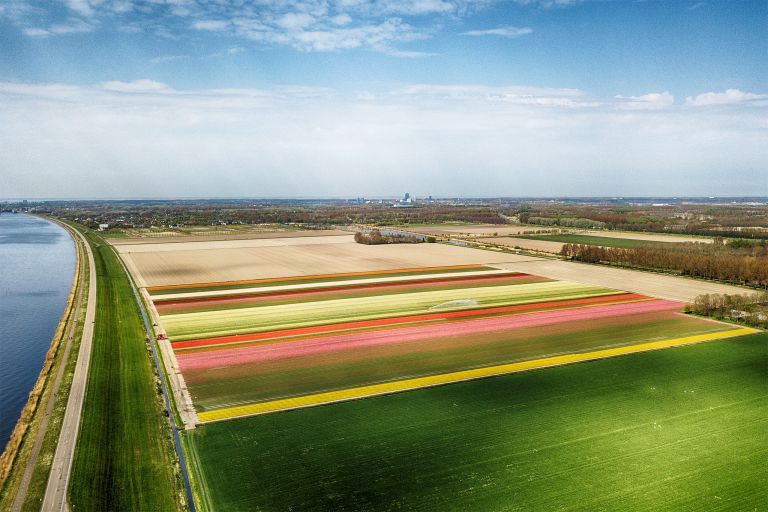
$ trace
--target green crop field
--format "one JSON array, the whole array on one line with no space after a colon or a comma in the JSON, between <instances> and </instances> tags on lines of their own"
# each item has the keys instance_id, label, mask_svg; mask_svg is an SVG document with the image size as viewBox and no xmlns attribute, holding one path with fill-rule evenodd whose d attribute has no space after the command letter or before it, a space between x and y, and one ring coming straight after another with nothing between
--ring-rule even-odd
<instances>
[{"instance_id":1,"label":"green crop field","mask_svg":"<svg viewBox=\"0 0 768 512\"><path fill-rule=\"evenodd\" d=\"M113 250L92 232L84 231L93 250L98 279L96 320L86 395L70 484L70 498L73 510L121 510L170 511L180 509L177 499L180 487L170 431L162 412L160 400L155 384L155 377L145 341L141 318L128 279Z\"/></svg>"},{"instance_id":2,"label":"green crop field","mask_svg":"<svg viewBox=\"0 0 768 512\"><path fill-rule=\"evenodd\" d=\"M406 393L202 425L184 437L192 462L199 508L225 510L759 510L768 502L768 335L763 333L739 338L418 390Z\"/></svg>"},{"instance_id":3,"label":"green crop field","mask_svg":"<svg viewBox=\"0 0 768 512\"><path fill-rule=\"evenodd\" d=\"M606 247L633 248L655 243L650 241L630 239L608 237L584 235L570 234L562 234L558 235L528 235L518 237L520 238L545 241L601 246Z\"/></svg>"}]
</instances>

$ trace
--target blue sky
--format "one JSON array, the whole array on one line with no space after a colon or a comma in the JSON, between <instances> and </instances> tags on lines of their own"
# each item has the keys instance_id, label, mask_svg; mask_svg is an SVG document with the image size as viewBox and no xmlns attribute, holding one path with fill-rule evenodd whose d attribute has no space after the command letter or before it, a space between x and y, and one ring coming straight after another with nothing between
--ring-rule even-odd
<instances>
[{"instance_id":1,"label":"blue sky","mask_svg":"<svg viewBox=\"0 0 768 512\"><path fill-rule=\"evenodd\" d=\"M9 156L0 179L0 196L186 196L395 195L406 189L426 195L708 195L768 193L768 1L514 1L384 0L193 1L189 0L7 0L0 4L0 151Z\"/></svg>"}]
</instances>

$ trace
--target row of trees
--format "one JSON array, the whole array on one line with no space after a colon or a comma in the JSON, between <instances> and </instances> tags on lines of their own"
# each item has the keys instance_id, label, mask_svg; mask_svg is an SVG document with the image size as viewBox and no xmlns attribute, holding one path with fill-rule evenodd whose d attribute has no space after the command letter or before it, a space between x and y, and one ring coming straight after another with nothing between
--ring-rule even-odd
<instances>
[{"instance_id":1,"label":"row of trees","mask_svg":"<svg viewBox=\"0 0 768 512\"><path fill-rule=\"evenodd\" d=\"M595 263L605 263L622 266L669 271L688 276L701 278L712 279L758 287L768 288L768 257L765 246L757 246L752 248L736 249L725 245L703 244L676 244L666 243L630 248L615 248L573 244L565 244L561 251L561 255L574 260Z\"/></svg>"},{"instance_id":2,"label":"row of trees","mask_svg":"<svg viewBox=\"0 0 768 512\"><path fill-rule=\"evenodd\" d=\"M697 296L692 303L686 306L686 312L727 320L738 321L757 327L768 328L768 292L746 294L705 294Z\"/></svg>"},{"instance_id":3,"label":"row of trees","mask_svg":"<svg viewBox=\"0 0 768 512\"><path fill-rule=\"evenodd\" d=\"M410 244L436 241L435 237L427 237L391 234L383 235L378 229L374 229L369 232L371 233L356 232L354 236L354 241L361 244L370 245L395 244Z\"/></svg>"},{"instance_id":4,"label":"row of trees","mask_svg":"<svg viewBox=\"0 0 768 512\"><path fill-rule=\"evenodd\" d=\"M556 226L577 228L586 229L604 229L607 225L603 222L595 220L583 218L557 217L541 217L529 216L526 214L521 214L519 218L521 222L531 224L549 226Z\"/></svg>"}]
</instances>

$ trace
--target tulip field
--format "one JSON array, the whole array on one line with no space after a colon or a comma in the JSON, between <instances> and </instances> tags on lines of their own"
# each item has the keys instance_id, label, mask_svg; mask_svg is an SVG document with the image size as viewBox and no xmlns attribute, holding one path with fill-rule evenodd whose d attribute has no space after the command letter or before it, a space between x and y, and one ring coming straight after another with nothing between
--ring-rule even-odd
<instances>
[{"instance_id":1,"label":"tulip field","mask_svg":"<svg viewBox=\"0 0 768 512\"><path fill-rule=\"evenodd\" d=\"M463 265L450 267L275 278L231 283L204 283L193 286L148 288L189 390L199 420L204 423L373 396L642 351L741 335L753 331L680 314L682 303L477 265Z\"/></svg>"}]
</instances>

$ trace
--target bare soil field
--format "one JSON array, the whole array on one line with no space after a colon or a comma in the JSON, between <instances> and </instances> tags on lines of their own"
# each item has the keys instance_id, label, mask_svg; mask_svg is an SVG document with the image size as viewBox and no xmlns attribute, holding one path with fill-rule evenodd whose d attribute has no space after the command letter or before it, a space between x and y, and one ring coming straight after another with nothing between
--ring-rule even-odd
<instances>
[{"instance_id":1,"label":"bare soil field","mask_svg":"<svg viewBox=\"0 0 768 512\"><path fill-rule=\"evenodd\" d=\"M256 241L206 242L192 242L188 244L169 244L161 250L152 250L157 245L143 246L122 246L117 248L142 287L181 284L233 281L250 279L408 268L523 261L529 258L514 255L439 244L404 244L371 246L359 244L334 236L315 239L275 239L271 242L282 240L284 244L237 246L232 244L251 244ZM218 248L210 246L217 243L229 245ZM294 243L301 240L314 243Z\"/></svg>"},{"instance_id":2,"label":"bare soil field","mask_svg":"<svg viewBox=\"0 0 768 512\"><path fill-rule=\"evenodd\" d=\"M477 241L487 243L496 244L509 247L519 247L523 249L553 253L559 253L564 244L561 242L536 240L510 237L491 237L487 238L478 238Z\"/></svg>"},{"instance_id":3,"label":"bare soil field","mask_svg":"<svg viewBox=\"0 0 768 512\"><path fill-rule=\"evenodd\" d=\"M518 235L524 233L545 232L552 229L547 227L504 225L498 225L489 224L485 225L444 226L418 227L413 227L381 228L399 231L405 231L438 236L459 236L463 235L471 237L492 236Z\"/></svg>"},{"instance_id":4,"label":"bare soil field","mask_svg":"<svg viewBox=\"0 0 768 512\"><path fill-rule=\"evenodd\" d=\"M495 264L495 267L547 277L554 279L572 281L590 285L607 287L666 299L690 302L698 295L706 293L733 294L745 293L746 289L734 286L674 276L600 266L560 260L551 260L535 258L529 258L525 261Z\"/></svg>"},{"instance_id":5,"label":"bare soil field","mask_svg":"<svg viewBox=\"0 0 768 512\"><path fill-rule=\"evenodd\" d=\"M150 253L184 251L199 251L271 247L302 246L354 243L352 235L346 232L343 236L289 237L248 239L208 241L187 240L184 244L178 242L125 245L116 246L117 251L121 254L134 253Z\"/></svg>"},{"instance_id":6,"label":"bare soil field","mask_svg":"<svg viewBox=\"0 0 768 512\"><path fill-rule=\"evenodd\" d=\"M109 243L115 246L153 244L200 242L238 240L248 240L282 238L317 237L350 235L348 232L337 230L308 230L304 231L281 231L259 232L234 232L230 234L182 235L151 237L115 238L108 239Z\"/></svg>"}]
</instances>

